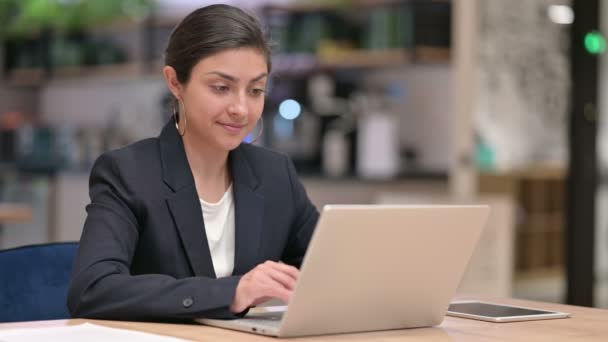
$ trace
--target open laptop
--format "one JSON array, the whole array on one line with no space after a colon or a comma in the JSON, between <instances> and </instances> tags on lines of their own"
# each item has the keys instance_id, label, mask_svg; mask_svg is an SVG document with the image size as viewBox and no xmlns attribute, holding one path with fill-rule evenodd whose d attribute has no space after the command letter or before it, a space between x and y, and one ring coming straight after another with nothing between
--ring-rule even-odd
<instances>
[{"instance_id":1,"label":"open laptop","mask_svg":"<svg viewBox=\"0 0 608 342\"><path fill-rule=\"evenodd\" d=\"M303 262L294 292L287 307L256 308L242 319L231 320L197 319L198 323L272 336L289 337L435 326L442 322L451 299L457 288L489 214L489 206L436 206L370 205L330 205L324 207Z\"/></svg>"}]
</instances>

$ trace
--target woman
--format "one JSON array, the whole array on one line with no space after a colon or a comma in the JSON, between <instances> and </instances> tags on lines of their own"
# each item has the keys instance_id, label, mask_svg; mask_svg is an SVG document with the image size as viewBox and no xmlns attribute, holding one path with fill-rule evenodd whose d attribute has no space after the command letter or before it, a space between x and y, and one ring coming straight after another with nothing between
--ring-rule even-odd
<instances>
[{"instance_id":1,"label":"woman","mask_svg":"<svg viewBox=\"0 0 608 342\"><path fill-rule=\"evenodd\" d=\"M68 295L68 307L74 317L135 320L170 320L200 317L227 318L239 317L250 307L271 298L288 301L298 276L298 270L317 221L319 214L308 198L289 159L284 155L241 142L260 122L264 103L264 90L270 69L270 49L259 24L255 19L237 8L225 5L213 5L194 11L179 24L170 37L163 74L176 102L174 117L163 129L160 135L102 155L95 163L90 176L90 202Z\"/></svg>"}]
</instances>

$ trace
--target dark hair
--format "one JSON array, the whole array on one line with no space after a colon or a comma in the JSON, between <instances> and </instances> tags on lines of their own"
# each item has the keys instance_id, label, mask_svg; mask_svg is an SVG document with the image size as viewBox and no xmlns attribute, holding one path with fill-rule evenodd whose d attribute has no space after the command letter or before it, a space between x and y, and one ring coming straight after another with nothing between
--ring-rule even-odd
<instances>
[{"instance_id":1,"label":"dark hair","mask_svg":"<svg viewBox=\"0 0 608 342\"><path fill-rule=\"evenodd\" d=\"M184 18L176 27L170 37L165 56L165 64L172 67L176 70L177 78L180 83L188 83L193 68L201 59L222 51L229 49L248 47L257 49L265 56L269 72L271 68L271 49L270 44L257 19L238 8L223 4L216 4L197 9Z\"/></svg>"}]
</instances>

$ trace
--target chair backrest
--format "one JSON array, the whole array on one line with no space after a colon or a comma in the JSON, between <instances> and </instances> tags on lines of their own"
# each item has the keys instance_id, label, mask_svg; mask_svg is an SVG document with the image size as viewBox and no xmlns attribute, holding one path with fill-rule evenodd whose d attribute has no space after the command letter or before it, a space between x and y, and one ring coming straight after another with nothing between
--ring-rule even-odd
<instances>
[{"instance_id":1,"label":"chair backrest","mask_svg":"<svg viewBox=\"0 0 608 342\"><path fill-rule=\"evenodd\" d=\"M74 259L78 246L78 242L65 242L26 246L0 251L0 322L9 322L39 320L60 319L70 318L66 303L69 282Z\"/></svg>"}]
</instances>

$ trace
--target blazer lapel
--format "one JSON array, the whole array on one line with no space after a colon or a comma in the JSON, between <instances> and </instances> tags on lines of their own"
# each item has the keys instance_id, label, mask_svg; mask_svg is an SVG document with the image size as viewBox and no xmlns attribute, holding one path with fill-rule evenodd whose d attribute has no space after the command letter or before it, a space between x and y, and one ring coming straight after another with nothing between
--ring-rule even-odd
<instances>
[{"instance_id":1,"label":"blazer lapel","mask_svg":"<svg viewBox=\"0 0 608 342\"><path fill-rule=\"evenodd\" d=\"M252 268L259 262L261 239L263 227L264 203L264 197L257 191L258 187L258 180L243 152L241 146L230 153L229 160L232 174L235 205L235 262L233 274L238 275L244 274Z\"/></svg>"},{"instance_id":2,"label":"blazer lapel","mask_svg":"<svg viewBox=\"0 0 608 342\"><path fill-rule=\"evenodd\" d=\"M177 227L183 245L190 262L191 267L195 276L201 276L216 277L206 236L200 203L198 198L196 190L193 186L192 188L184 188L178 192L167 198L167 203Z\"/></svg>"},{"instance_id":3,"label":"blazer lapel","mask_svg":"<svg viewBox=\"0 0 608 342\"><path fill-rule=\"evenodd\" d=\"M192 173L189 166L182 141L171 120L164 128L160 136L161 163L162 163L164 181L174 192L167 197L166 201L176 226L194 275L201 276L216 277L206 237L202 212Z\"/></svg>"},{"instance_id":4,"label":"blazer lapel","mask_svg":"<svg viewBox=\"0 0 608 342\"><path fill-rule=\"evenodd\" d=\"M166 199L170 211L178 230L192 269L195 276L203 276L216 277L206 236L201 208L196 189L193 176L190 169L182 142L171 120L164 128L160 136L161 161L164 181L173 192ZM233 274L237 275L244 274L258 263L263 225L264 203L264 197L257 191L259 182L240 146L229 154L229 161L233 182L233 193L235 205L235 257Z\"/></svg>"}]
</instances>

